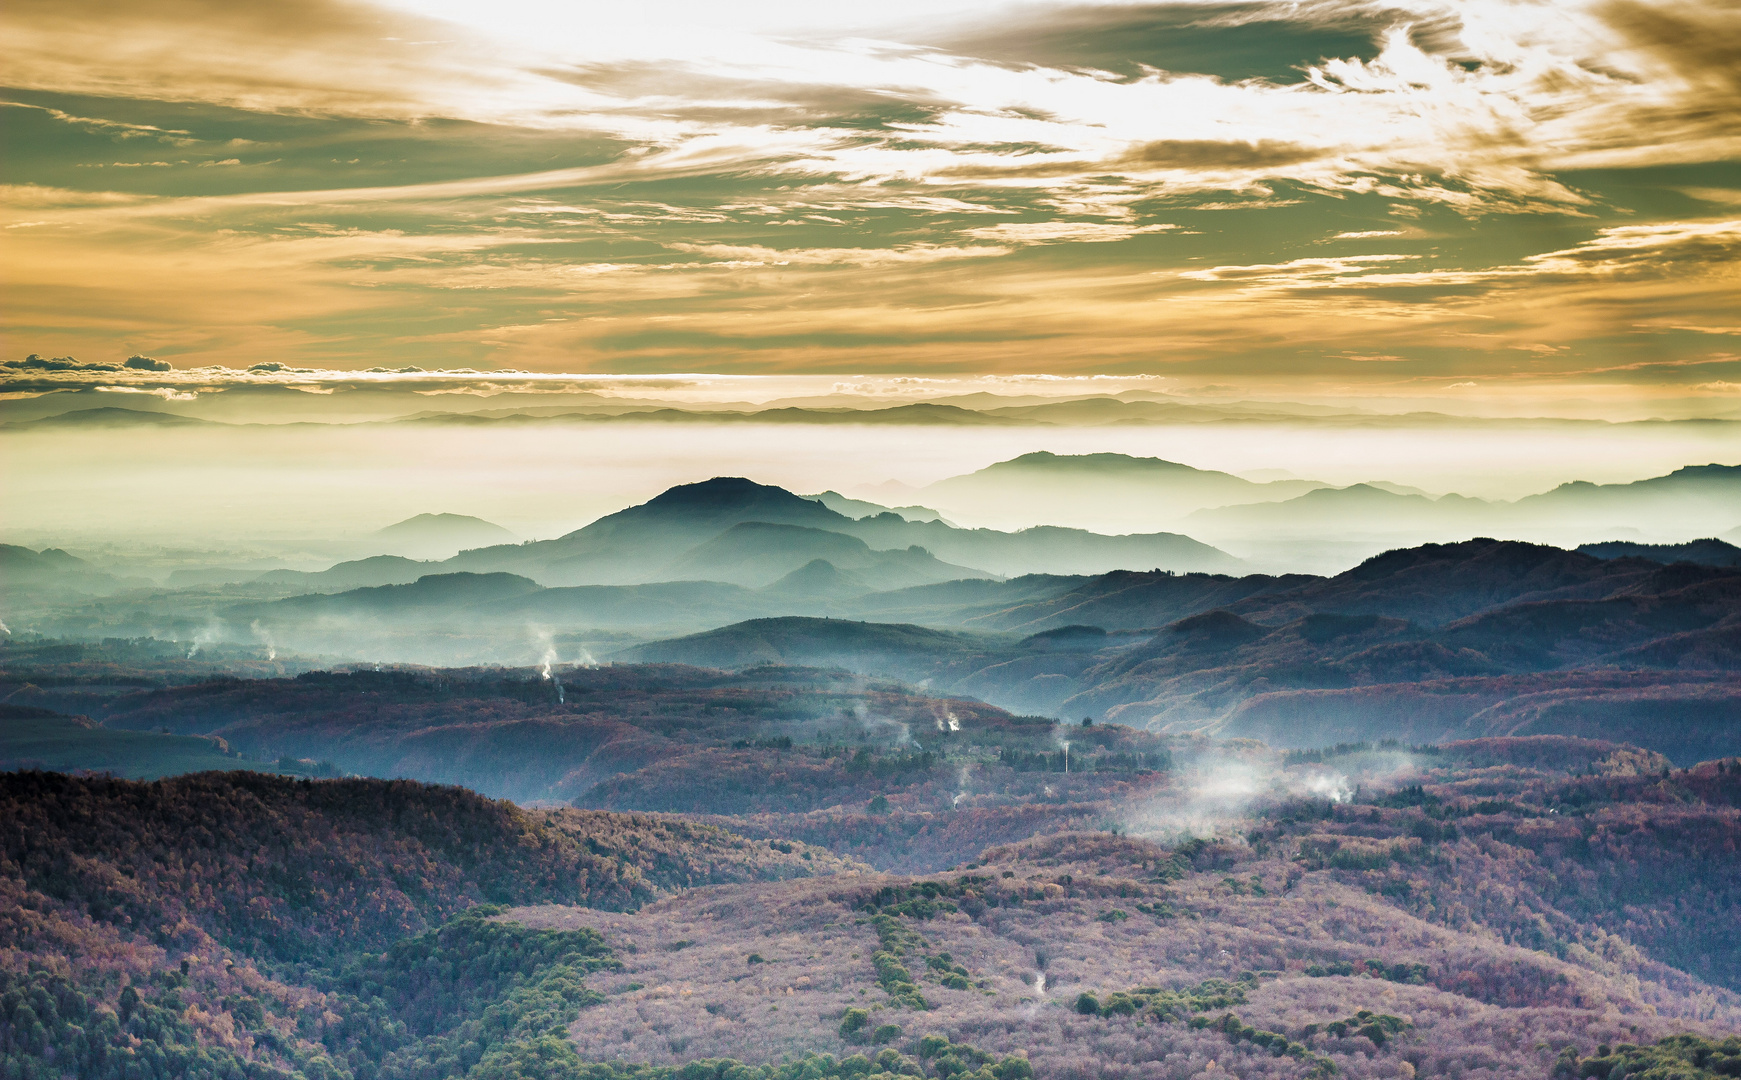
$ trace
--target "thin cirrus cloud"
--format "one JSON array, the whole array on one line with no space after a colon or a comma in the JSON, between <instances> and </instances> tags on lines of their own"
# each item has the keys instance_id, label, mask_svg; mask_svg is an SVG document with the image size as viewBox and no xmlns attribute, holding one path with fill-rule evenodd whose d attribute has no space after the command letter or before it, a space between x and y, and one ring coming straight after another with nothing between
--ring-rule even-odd
<instances>
[{"instance_id":1,"label":"thin cirrus cloud","mask_svg":"<svg viewBox=\"0 0 1741 1080\"><path fill-rule=\"evenodd\" d=\"M587 369L960 369L1193 370L1225 378L1364 378L1373 357L1405 356L1440 377L1528 361L1532 376L1627 370L1634 353L1720 348L1720 311L1733 306L1733 224L1711 214L1738 201L1719 168L1741 156L1740 18L1723 3L1620 0L1323 0L1310 4L881 4L873 16L824 5L663 3L607 10L517 1L225 5L205 0L20 2L3 13L12 46L15 186L5 192L12 336L45 352L167 348L198 362L352 366L368 359Z\"/></svg>"}]
</instances>

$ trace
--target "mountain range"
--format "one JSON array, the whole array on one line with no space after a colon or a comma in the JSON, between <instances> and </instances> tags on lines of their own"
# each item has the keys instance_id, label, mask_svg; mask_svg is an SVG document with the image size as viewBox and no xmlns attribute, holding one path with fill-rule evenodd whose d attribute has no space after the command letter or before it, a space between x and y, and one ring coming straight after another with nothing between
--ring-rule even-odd
<instances>
[{"instance_id":1,"label":"mountain range","mask_svg":"<svg viewBox=\"0 0 1741 1080\"><path fill-rule=\"evenodd\" d=\"M1007 607L956 608L955 622L979 635L945 634L915 626L797 618L757 620L630 649L624 658L731 667L768 663L841 667L973 696L1012 709L1069 717L1085 714L1143 727L1255 737L1286 747L1393 737L1429 743L1458 738L1547 733L1621 739L1691 762L1741 749L1741 570L1610 558L1515 542L1477 540L1390 552L1333 578L1177 576L1118 573L1058 587Z\"/></svg>"},{"instance_id":2,"label":"mountain range","mask_svg":"<svg viewBox=\"0 0 1741 1080\"><path fill-rule=\"evenodd\" d=\"M949 517L1011 528L1042 522L1086 523L1098 528L1166 528L1180 530L1266 566L1322 571L1343 567L1386 548L1466 536L1491 535L1573 546L1603 536L1649 542L1678 541L1741 525L1741 465L1711 464L1685 467L1667 475L1619 484L1570 483L1513 501L1433 493L1378 480L1346 486L1293 478L1260 482L1165 460L1106 453L1071 456L1038 451L903 493Z\"/></svg>"},{"instance_id":3,"label":"mountain range","mask_svg":"<svg viewBox=\"0 0 1741 1080\"><path fill-rule=\"evenodd\" d=\"M1294 536L1342 533L1435 532L1441 535L1463 529L1549 529L1586 532L1644 526L1656 531L1700 530L1741 516L1741 465L1711 464L1681 468L1670 474L1629 483L1600 485L1577 481L1512 502L1490 501L1449 494L1434 498L1388 490L1379 485L1363 484L1338 489L1322 488L1278 502L1223 506L1194 512L1185 519L1188 527L1205 535L1218 536L1274 531Z\"/></svg>"},{"instance_id":4,"label":"mountain range","mask_svg":"<svg viewBox=\"0 0 1741 1080\"><path fill-rule=\"evenodd\" d=\"M970 474L948 478L920 489L916 496L948 513L974 520L998 523L1018 522L1039 510L1048 521L1102 520L1122 507L1125 519L1135 521L1179 521L1200 508L1247 503L1267 503L1291 499L1327 485L1309 480L1281 480L1259 483L1219 471L1199 469L1158 458L1144 458L1115 453L1063 455L1040 451L1001 461Z\"/></svg>"},{"instance_id":5,"label":"mountain range","mask_svg":"<svg viewBox=\"0 0 1741 1080\"><path fill-rule=\"evenodd\" d=\"M952 576L1013 575L1036 572L1093 573L1133 565L1185 570L1224 570L1239 564L1224 552L1172 532L1107 537L1078 529L1039 527L1012 533L954 527L942 521L912 521L892 511L856 520L784 489L739 478L717 478L669 489L648 502L611 514L558 539L466 551L442 564L449 571L521 573L549 585L630 584L675 580L722 573L721 560L739 567L749 548L756 548L756 572L728 571L763 585L834 552L862 565L869 551L922 548L933 558L981 573ZM752 530L727 542L720 539L731 529L748 525L790 527Z\"/></svg>"}]
</instances>

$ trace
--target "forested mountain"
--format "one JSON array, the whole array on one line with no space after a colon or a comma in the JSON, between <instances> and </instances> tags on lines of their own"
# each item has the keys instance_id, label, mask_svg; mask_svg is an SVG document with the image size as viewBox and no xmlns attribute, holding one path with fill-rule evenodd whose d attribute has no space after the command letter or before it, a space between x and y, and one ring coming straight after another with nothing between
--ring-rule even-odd
<instances>
[{"instance_id":1,"label":"forested mountain","mask_svg":"<svg viewBox=\"0 0 1741 1080\"><path fill-rule=\"evenodd\" d=\"M928 845L917 814L763 815L730 819L770 840L664 817L520 809L460 790L393 781L303 780L224 772L146 784L35 773L0 774L0 1066L9 1076L373 1079L462 1076L475 1080L839 1080L1201 1075L1210 1060L1235 1077L1578 1074L1593 1062L1651 1059L1725 1068L1741 1012L1741 957L1734 942L1741 761L1663 772L1656 757L1612 744L1525 738L1419 749L1351 747L1285 759L1244 746L1241 769L1257 777L1239 840L1157 844L1093 829L993 840L946 874L880 876L780 834L819 833L840 849L863 841L871 819ZM1152 818L1203 812L1205 774L1172 766L1151 772L1137 804ZM1313 777L1362 785L1353 797L1308 794ZM954 809L963 839L995 805Z\"/></svg>"},{"instance_id":2,"label":"forested mountain","mask_svg":"<svg viewBox=\"0 0 1741 1080\"><path fill-rule=\"evenodd\" d=\"M477 1061L483 1047L549 1032L548 1009L559 1017L589 998L579 979L615 964L609 947L594 935L531 933L482 921L480 901L582 903L622 910L700 883L784 879L844 866L825 852L750 842L710 826L598 813L531 814L460 789L378 781L298 781L249 773L213 773L148 784L27 772L0 774L0 942L0 1066L9 1077L314 1077L448 1075ZM567 974L572 984L552 984L552 967Z\"/></svg>"},{"instance_id":3,"label":"forested mountain","mask_svg":"<svg viewBox=\"0 0 1741 1080\"><path fill-rule=\"evenodd\" d=\"M1577 551L1604 559L1641 558L1666 564L1682 561L1721 567L1741 567L1741 547L1713 538L1672 545L1648 544L1620 541L1581 545Z\"/></svg>"},{"instance_id":4,"label":"forested mountain","mask_svg":"<svg viewBox=\"0 0 1741 1080\"><path fill-rule=\"evenodd\" d=\"M947 543L1017 561L1081 539L1064 529L991 534L881 514L856 521L776 488L696 484L551 544L488 549L519 565L452 570L387 557L202 592L197 637L76 643L20 634L0 642L0 862L0 1080L426 1080L1038 1080L1461 1076L1725 1076L1741 1055L1741 864L1741 575L1712 548L1578 551L1492 539L1391 550L1333 577L1128 571L995 577L982 563L948 561ZM549 567L626 561L640 544L689 581L549 587ZM389 661L394 645L521 666L434 667L332 662L278 649L341 644ZM86 638L114 612L150 610L125 597L79 611ZM1086 558L1143 550L1153 537L1100 537ZM222 625L247 626L253 645L222 644ZM631 636L660 626L700 631L656 641ZM24 551L20 565L66 564L67 556Z\"/></svg>"},{"instance_id":5,"label":"forested mountain","mask_svg":"<svg viewBox=\"0 0 1741 1080\"><path fill-rule=\"evenodd\" d=\"M1570 734L1638 743L1688 763L1741 751L1741 731L1728 720L1741 705L1741 575L1731 569L1596 557L1539 545L1481 540L1389 552L1331 579L1111 574L1060 592L1044 589L1008 607L996 608L997 587L956 594L984 605L962 622L971 627L1075 632L1067 649L1047 633L970 638L905 626L797 619L753 621L633 649L624 656L734 668L756 663L823 664L914 681L1021 710L1071 717L1087 714L1128 724L1259 737L1277 745L1302 747L1386 737L1429 743L1498 734Z\"/></svg>"}]
</instances>

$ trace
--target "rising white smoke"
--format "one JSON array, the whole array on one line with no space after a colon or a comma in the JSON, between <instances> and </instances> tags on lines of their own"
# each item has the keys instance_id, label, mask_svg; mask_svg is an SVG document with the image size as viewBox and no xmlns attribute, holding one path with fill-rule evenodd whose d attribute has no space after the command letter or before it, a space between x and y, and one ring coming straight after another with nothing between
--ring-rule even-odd
<instances>
[{"instance_id":1,"label":"rising white smoke","mask_svg":"<svg viewBox=\"0 0 1741 1080\"><path fill-rule=\"evenodd\" d=\"M190 643L187 655L189 659L195 657L202 648L218 643L224 639L224 631L223 624L215 618L209 620L206 626L196 633Z\"/></svg>"},{"instance_id":2,"label":"rising white smoke","mask_svg":"<svg viewBox=\"0 0 1741 1080\"><path fill-rule=\"evenodd\" d=\"M552 633L545 629L529 627L536 643L542 646L541 655L539 660L541 680L552 682L557 694L559 704L565 704L565 690L558 675L554 673L554 668L560 661Z\"/></svg>"},{"instance_id":3,"label":"rising white smoke","mask_svg":"<svg viewBox=\"0 0 1741 1080\"><path fill-rule=\"evenodd\" d=\"M260 621L256 619L250 623L250 628L255 637L263 642L267 649L267 657L269 661L276 661L276 646L272 635L269 630L263 627Z\"/></svg>"},{"instance_id":4,"label":"rising white smoke","mask_svg":"<svg viewBox=\"0 0 1741 1080\"><path fill-rule=\"evenodd\" d=\"M1123 821L1130 834L1161 839L1231 837L1245 832L1252 812L1264 804L1292 798L1322 799L1334 803L1348 803L1359 785L1391 786L1417 771L1412 756L1404 752L1367 753L1325 763L1284 766L1280 756L1267 748L1211 748L1179 760L1170 785L1128 809Z\"/></svg>"},{"instance_id":5,"label":"rising white smoke","mask_svg":"<svg viewBox=\"0 0 1741 1080\"><path fill-rule=\"evenodd\" d=\"M862 703L853 709L853 715L868 739L879 742L885 739L891 739L895 748L909 748L917 745L912 736L910 726L905 722L872 714Z\"/></svg>"},{"instance_id":6,"label":"rising white smoke","mask_svg":"<svg viewBox=\"0 0 1741 1080\"><path fill-rule=\"evenodd\" d=\"M951 806L956 807L970 794L969 785L970 765L964 764L959 767L957 779L959 790L952 799Z\"/></svg>"}]
</instances>

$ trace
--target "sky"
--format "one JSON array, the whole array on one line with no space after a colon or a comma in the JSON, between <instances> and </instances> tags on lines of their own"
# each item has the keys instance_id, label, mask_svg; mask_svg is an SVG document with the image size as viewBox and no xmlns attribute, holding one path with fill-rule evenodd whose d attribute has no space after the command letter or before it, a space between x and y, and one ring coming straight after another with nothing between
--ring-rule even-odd
<instances>
[{"instance_id":1,"label":"sky","mask_svg":"<svg viewBox=\"0 0 1741 1080\"><path fill-rule=\"evenodd\" d=\"M13 0L4 7L4 348L0 394L104 383L145 388L367 372L384 381L450 371L629 376L718 373L721 395L743 397L746 379L937 379L952 392L1022 379L1116 377L1178 393L1570 414L1734 415L1741 383L1741 7L1723 0L1439 0L1128 3L552 3L531 0L225 2L199 0Z\"/></svg>"}]
</instances>

